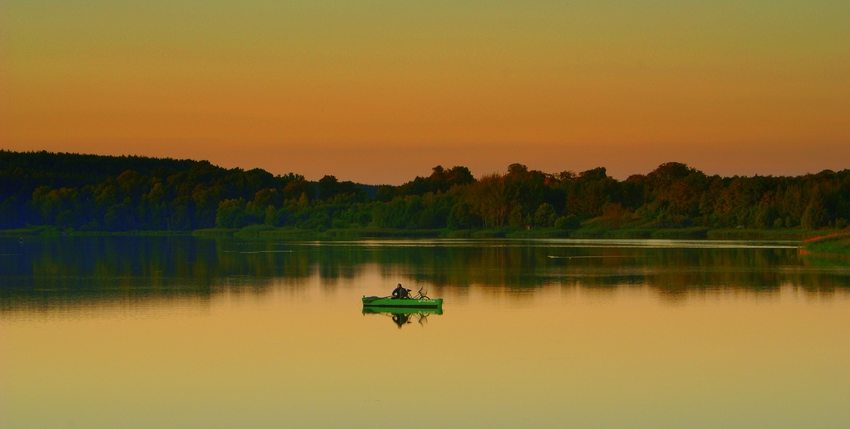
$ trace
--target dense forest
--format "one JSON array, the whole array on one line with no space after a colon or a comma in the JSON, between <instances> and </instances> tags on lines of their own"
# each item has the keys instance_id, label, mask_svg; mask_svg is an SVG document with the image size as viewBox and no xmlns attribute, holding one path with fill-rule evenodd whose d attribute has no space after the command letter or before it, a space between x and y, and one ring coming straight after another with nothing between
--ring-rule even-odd
<instances>
[{"instance_id":1,"label":"dense forest","mask_svg":"<svg viewBox=\"0 0 850 429\"><path fill-rule=\"evenodd\" d=\"M467 167L434 167L428 176L417 177L399 186L370 186L341 180L329 175L314 183L295 173L277 176L263 170L224 169L203 161L85 155L61 153L0 151L0 230L45 225L68 231L128 231L133 230L182 231L212 228L232 229L255 225L313 230L377 228L404 230L537 229L575 230L579 228L646 229L703 227L707 228L814 229L822 227L847 228L850 217L850 170L829 171L794 177L729 177L711 176L680 163L667 163L644 175L633 175L622 181L611 178L603 167L577 173L569 171L549 174L512 163L505 174L489 174L476 179Z\"/></svg>"}]
</instances>

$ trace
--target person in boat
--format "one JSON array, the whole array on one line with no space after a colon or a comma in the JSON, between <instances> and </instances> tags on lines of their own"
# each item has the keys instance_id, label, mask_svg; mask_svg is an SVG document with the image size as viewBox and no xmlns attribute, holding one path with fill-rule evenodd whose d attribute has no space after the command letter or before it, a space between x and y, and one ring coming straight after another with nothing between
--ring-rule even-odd
<instances>
[{"instance_id":1,"label":"person in boat","mask_svg":"<svg viewBox=\"0 0 850 429\"><path fill-rule=\"evenodd\" d=\"M405 288L399 283L397 287L392 291L392 299L404 299L409 297L410 290Z\"/></svg>"}]
</instances>

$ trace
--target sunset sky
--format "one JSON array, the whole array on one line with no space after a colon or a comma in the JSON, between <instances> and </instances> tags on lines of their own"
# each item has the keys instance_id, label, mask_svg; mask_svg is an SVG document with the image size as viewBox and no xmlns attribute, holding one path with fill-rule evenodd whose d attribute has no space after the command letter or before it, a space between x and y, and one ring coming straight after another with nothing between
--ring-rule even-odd
<instances>
[{"instance_id":1,"label":"sunset sky","mask_svg":"<svg viewBox=\"0 0 850 429\"><path fill-rule=\"evenodd\" d=\"M664 162L681 161L711 174L782 175L850 168L850 2L842 1L522 1L404 1L156 0L134 1L4 0L0 5L0 148L18 151L33 150L204 159L225 167L263 168L277 174L297 172L314 181L326 174L366 183L400 184L437 166L467 165L476 176L504 170L515 161L551 173L605 166L615 178L647 172Z\"/></svg>"}]
</instances>

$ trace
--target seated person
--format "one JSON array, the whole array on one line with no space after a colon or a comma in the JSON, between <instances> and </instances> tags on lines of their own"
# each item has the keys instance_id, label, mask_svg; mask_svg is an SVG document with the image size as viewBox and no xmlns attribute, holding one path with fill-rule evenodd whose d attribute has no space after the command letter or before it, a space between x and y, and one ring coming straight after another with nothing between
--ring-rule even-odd
<instances>
[{"instance_id":1,"label":"seated person","mask_svg":"<svg viewBox=\"0 0 850 429\"><path fill-rule=\"evenodd\" d=\"M397 284L399 285L392 291L392 298L395 299L401 299L408 298L410 290L408 289L403 288L401 284Z\"/></svg>"}]
</instances>

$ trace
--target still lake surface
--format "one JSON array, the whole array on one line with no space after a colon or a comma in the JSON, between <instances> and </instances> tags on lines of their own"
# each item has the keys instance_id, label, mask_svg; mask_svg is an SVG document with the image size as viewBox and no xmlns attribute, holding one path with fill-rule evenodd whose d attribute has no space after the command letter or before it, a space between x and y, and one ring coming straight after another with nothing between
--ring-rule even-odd
<instances>
[{"instance_id":1,"label":"still lake surface","mask_svg":"<svg viewBox=\"0 0 850 429\"><path fill-rule=\"evenodd\" d=\"M221 428L250 427L491 428L495 427L668 428L850 428L850 263L803 256L794 242L619 240L447 240L249 241L170 237L71 237L46 239L0 238L0 428ZM443 313L418 315L362 314L362 295L388 295L396 283L445 299Z\"/></svg>"}]
</instances>

